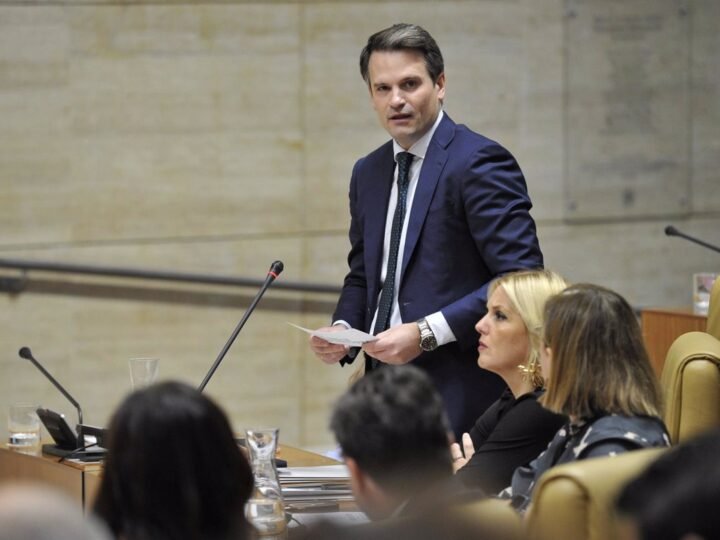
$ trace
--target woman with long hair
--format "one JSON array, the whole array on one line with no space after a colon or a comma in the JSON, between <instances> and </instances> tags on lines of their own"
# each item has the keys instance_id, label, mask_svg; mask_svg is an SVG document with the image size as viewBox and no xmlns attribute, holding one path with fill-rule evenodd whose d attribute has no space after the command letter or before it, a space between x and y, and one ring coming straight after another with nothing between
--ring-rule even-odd
<instances>
[{"instance_id":1,"label":"woman with long hair","mask_svg":"<svg viewBox=\"0 0 720 540\"><path fill-rule=\"evenodd\" d=\"M547 302L545 309L544 345L541 357L541 364L547 390L539 402L549 410L569 417L568 423L559 430L546 450L527 466L518 468L513 475L511 486L501 495L513 498L513 505L523 512L529 505L533 487L541 474L555 465L588 458L614 455L640 448L669 446L670 442L661 414L661 401L659 385L647 356L637 318L626 300L613 291L596 285L581 284L570 287Z\"/></svg>"}]
</instances>

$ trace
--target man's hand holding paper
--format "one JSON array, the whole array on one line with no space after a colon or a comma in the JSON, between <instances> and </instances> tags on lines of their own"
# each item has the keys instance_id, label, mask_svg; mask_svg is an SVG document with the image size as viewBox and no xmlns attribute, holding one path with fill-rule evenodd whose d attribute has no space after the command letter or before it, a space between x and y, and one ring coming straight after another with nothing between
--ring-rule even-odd
<instances>
[{"instance_id":1,"label":"man's hand holding paper","mask_svg":"<svg viewBox=\"0 0 720 540\"><path fill-rule=\"evenodd\" d=\"M340 325L325 327L314 330L307 329L291 323L289 323L293 326L310 334L310 346L313 351L324 363L331 364L336 363L346 355L351 347L359 347L368 342L377 340L376 337L356 329L350 328Z\"/></svg>"}]
</instances>

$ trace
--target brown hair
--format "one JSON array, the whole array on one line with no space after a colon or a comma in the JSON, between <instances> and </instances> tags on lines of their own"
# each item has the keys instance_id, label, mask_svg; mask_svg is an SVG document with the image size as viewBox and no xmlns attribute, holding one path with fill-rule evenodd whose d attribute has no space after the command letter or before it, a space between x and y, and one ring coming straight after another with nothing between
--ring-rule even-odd
<instances>
[{"instance_id":1,"label":"brown hair","mask_svg":"<svg viewBox=\"0 0 720 540\"><path fill-rule=\"evenodd\" d=\"M592 284L579 284L570 287L546 302L544 340L552 352L552 362L545 395L541 399L541 403L550 410L577 418L589 418L598 414L618 414L659 416L661 409L660 389L646 352L637 318L625 299L613 291Z\"/></svg>"},{"instance_id":2,"label":"brown hair","mask_svg":"<svg viewBox=\"0 0 720 540\"><path fill-rule=\"evenodd\" d=\"M361 52L360 59L360 71L364 80L369 84L369 62L371 54L376 51L388 51L411 50L417 51L423 55L428 73L434 84L444 71L444 61L440 49L431 35L423 28L417 25L404 23L399 23L376 33L369 37L366 45Z\"/></svg>"}]
</instances>

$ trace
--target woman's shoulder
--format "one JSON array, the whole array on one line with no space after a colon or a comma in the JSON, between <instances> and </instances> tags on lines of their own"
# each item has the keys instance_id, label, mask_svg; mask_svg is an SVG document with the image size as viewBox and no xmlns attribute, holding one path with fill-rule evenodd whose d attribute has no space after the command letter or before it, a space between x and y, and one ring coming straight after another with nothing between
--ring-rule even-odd
<instances>
[{"instance_id":1,"label":"woman's shoulder","mask_svg":"<svg viewBox=\"0 0 720 540\"><path fill-rule=\"evenodd\" d=\"M622 440L634 446L641 447L669 446L670 442L666 428L662 420L658 417L633 415L609 414L596 419L590 425L583 437L583 442L588 445L608 440Z\"/></svg>"}]
</instances>

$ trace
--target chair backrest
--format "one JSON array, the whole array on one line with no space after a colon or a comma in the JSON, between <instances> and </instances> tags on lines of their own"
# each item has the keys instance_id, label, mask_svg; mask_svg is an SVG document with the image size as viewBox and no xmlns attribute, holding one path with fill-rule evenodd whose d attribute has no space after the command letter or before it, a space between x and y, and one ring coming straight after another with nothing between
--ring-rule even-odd
<instances>
[{"instance_id":1,"label":"chair backrest","mask_svg":"<svg viewBox=\"0 0 720 540\"><path fill-rule=\"evenodd\" d=\"M678 337L673 343L668 351L661 378L661 382L665 404L664 420L674 444L678 443L710 429L720 427L720 340L706 333L700 332L689 332Z\"/></svg>"},{"instance_id":2,"label":"chair backrest","mask_svg":"<svg viewBox=\"0 0 720 540\"><path fill-rule=\"evenodd\" d=\"M505 540L521 540L525 538L523 525L521 517L509 504L507 500L489 498L465 504L451 509L449 519L462 519L467 524L477 524L476 530L482 531L484 538L495 538Z\"/></svg>"},{"instance_id":3,"label":"chair backrest","mask_svg":"<svg viewBox=\"0 0 720 540\"><path fill-rule=\"evenodd\" d=\"M566 538L576 540L608 540L620 537L617 520L615 519L614 502L620 491L628 481L636 476L665 450L664 448L651 448L627 452L616 456L586 459L553 467L541 476L533 493L533 501L525 521L526 539L531 540L553 540Z\"/></svg>"},{"instance_id":4,"label":"chair backrest","mask_svg":"<svg viewBox=\"0 0 720 540\"><path fill-rule=\"evenodd\" d=\"M712 288L708 310L707 326L706 331L709 334L719 339L720 339L720 278L716 278Z\"/></svg>"}]
</instances>

